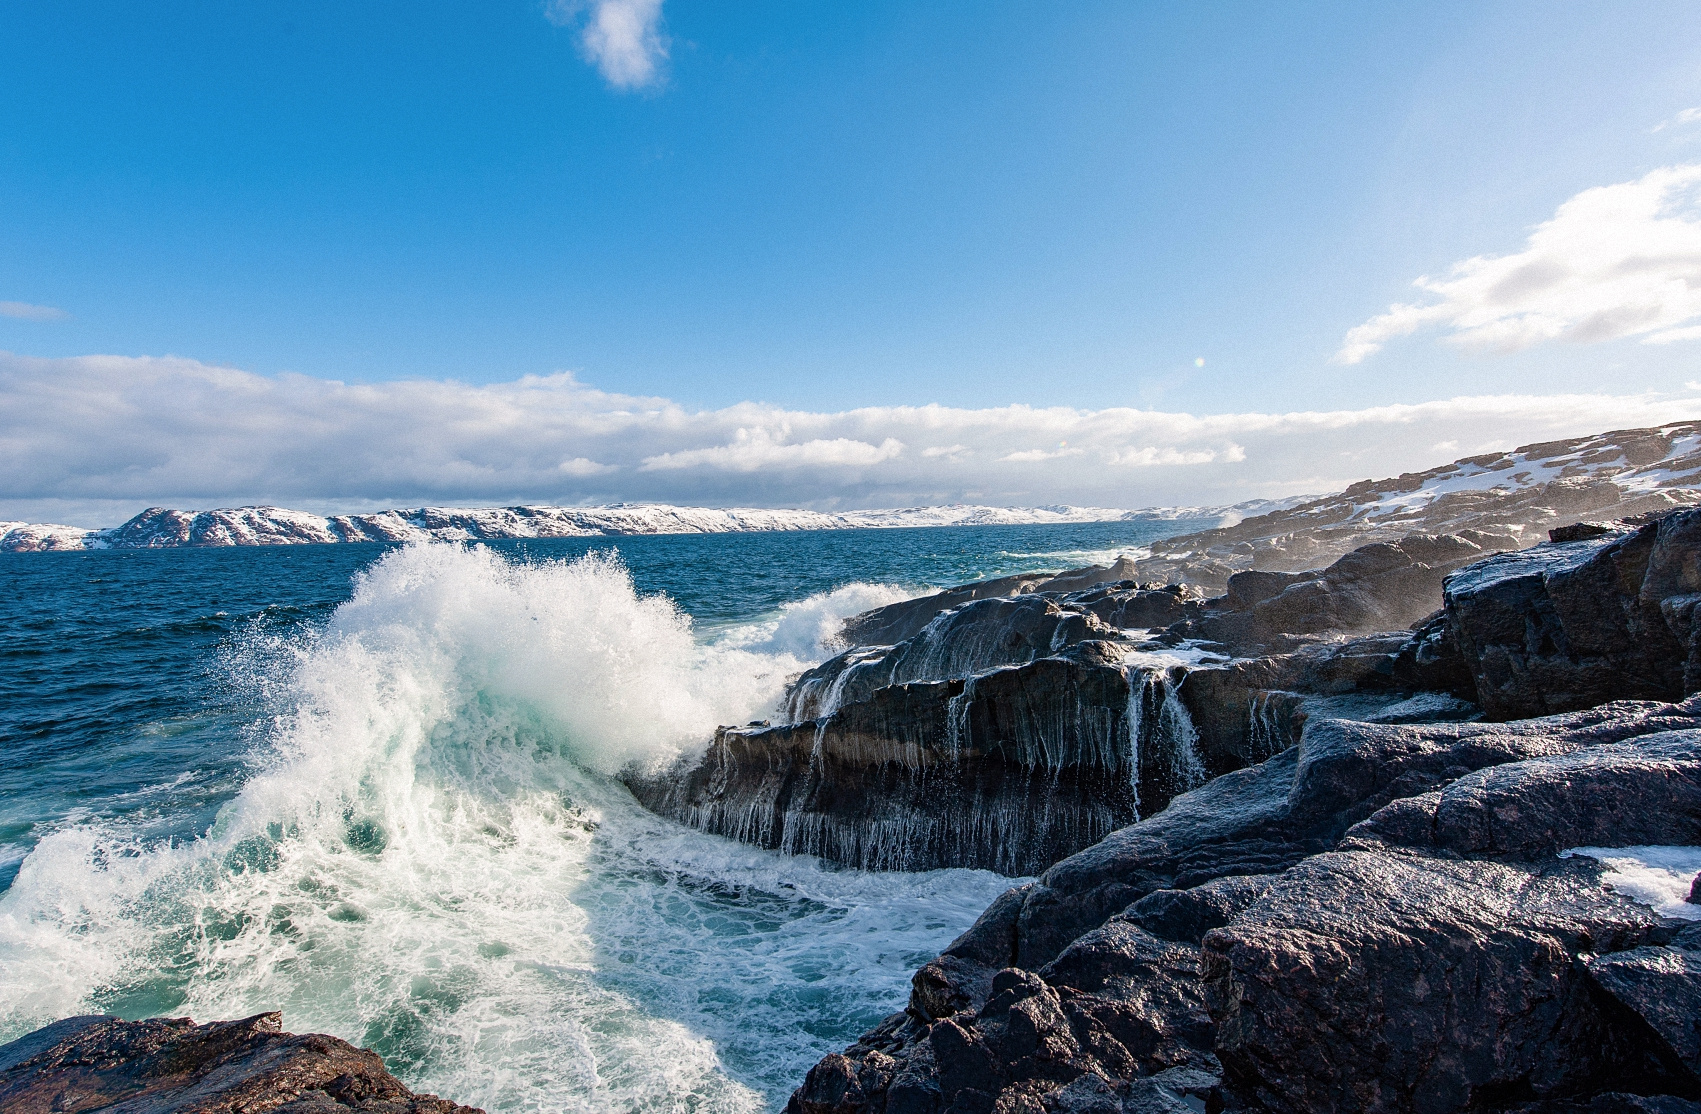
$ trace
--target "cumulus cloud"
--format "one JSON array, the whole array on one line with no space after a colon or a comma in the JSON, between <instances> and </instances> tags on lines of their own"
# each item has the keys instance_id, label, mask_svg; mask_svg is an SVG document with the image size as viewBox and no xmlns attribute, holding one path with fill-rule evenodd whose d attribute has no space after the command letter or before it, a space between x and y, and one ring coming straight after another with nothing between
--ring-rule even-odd
<instances>
[{"instance_id":1,"label":"cumulus cloud","mask_svg":"<svg viewBox=\"0 0 1701 1114\"><path fill-rule=\"evenodd\" d=\"M0 316L17 319L43 321L62 320L69 316L65 311L59 308L14 301L0 301Z\"/></svg>"},{"instance_id":2,"label":"cumulus cloud","mask_svg":"<svg viewBox=\"0 0 1701 1114\"><path fill-rule=\"evenodd\" d=\"M1481 396L1348 410L1195 414L1123 408L902 406L818 412L747 403L711 410L691 410L667 399L603 392L563 374L479 386L431 380L352 384L297 375L267 376L175 358L90 357L45 359L0 354L0 517L110 525L151 504L204 508L266 502L318 511L368 510L394 506L653 501L725 506L887 507L965 502L1011 505L1063 503L1119 507L1229 503L1252 497L1333 490L1359 478L1394 474L1502 445L1701 417L1701 391L1679 398L1650 395Z\"/></svg>"},{"instance_id":3,"label":"cumulus cloud","mask_svg":"<svg viewBox=\"0 0 1701 1114\"><path fill-rule=\"evenodd\" d=\"M1561 205L1552 218L1533 229L1522 252L1503 256L1477 256L1455 264L1446 278L1421 277L1414 284L1438 301L1391 305L1389 310L1348 331L1333 361L1355 365L1379 350L1387 341L1433 325L1450 329L1449 342L1473 348L1512 351L1555 339L1585 344L1632 337L1654 344L1701 339L1701 164L1659 168L1637 180L1583 191Z\"/></svg>"},{"instance_id":4,"label":"cumulus cloud","mask_svg":"<svg viewBox=\"0 0 1701 1114\"><path fill-rule=\"evenodd\" d=\"M595 66L611 86L622 90L637 89L656 84L662 78L662 67L668 57L669 41L662 29L662 0L550 0L545 13L557 25L579 28L579 46L586 59Z\"/></svg>"}]
</instances>

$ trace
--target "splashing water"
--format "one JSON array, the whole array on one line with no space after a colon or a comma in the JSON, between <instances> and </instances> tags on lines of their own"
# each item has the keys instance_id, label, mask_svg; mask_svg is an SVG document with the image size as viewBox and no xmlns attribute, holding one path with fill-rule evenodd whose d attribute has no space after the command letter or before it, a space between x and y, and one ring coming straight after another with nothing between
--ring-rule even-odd
<instances>
[{"instance_id":1,"label":"splashing water","mask_svg":"<svg viewBox=\"0 0 1701 1114\"><path fill-rule=\"evenodd\" d=\"M846 647L840 634L846 618L880 607L916 597L920 591L889 585L858 582L782 605L778 616L768 620L739 625L726 632L716 643L755 652L789 655L795 658L813 660L836 654Z\"/></svg>"},{"instance_id":2,"label":"splashing water","mask_svg":"<svg viewBox=\"0 0 1701 1114\"><path fill-rule=\"evenodd\" d=\"M668 599L637 594L620 563L604 556L515 566L484 550L441 545L394 551L373 565L323 629L282 642L259 634L239 643L231 663L263 690L271 714L258 728L253 773L202 838L162 842L127 820L90 821L61 828L39 841L0 900L0 1040L62 1015L95 1011L218 1019L280 1008L294 1031L326 1031L378 1050L409 1084L492 1110L752 1110L778 1101L813 1060L903 1003L908 973L971 920L1007 883L985 872L873 876L765 853L673 826L642 811L609 775L630 764L654 767L703 744L717 723L742 722L773 705L804 635L701 643Z\"/></svg>"}]
</instances>

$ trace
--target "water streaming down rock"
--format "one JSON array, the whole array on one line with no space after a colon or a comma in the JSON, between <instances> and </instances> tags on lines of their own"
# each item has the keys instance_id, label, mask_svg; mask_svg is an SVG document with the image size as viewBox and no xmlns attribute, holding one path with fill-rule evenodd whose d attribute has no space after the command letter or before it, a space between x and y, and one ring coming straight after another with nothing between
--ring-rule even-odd
<instances>
[{"instance_id":1,"label":"water streaming down rock","mask_svg":"<svg viewBox=\"0 0 1701 1114\"><path fill-rule=\"evenodd\" d=\"M1206 779L1194 725L1177 692L1183 673L1167 667L1125 665L1121 646L1096 640L1080 643L1059 654L958 679L893 684L808 722L721 729L702 762L661 776L628 776L628 784L646 806L696 827L762 846L877 870L982 867L1010 875L1028 875L1153 810Z\"/></svg>"},{"instance_id":2,"label":"water streaming down rock","mask_svg":"<svg viewBox=\"0 0 1701 1114\"><path fill-rule=\"evenodd\" d=\"M1288 742L1290 709L1284 706L1285 702L1277 699L1277 695L1268 690L1254 691L1248 698L1249 744L1254 750L1272 754L1284 749Z\"/></svg>"}]
</instances>

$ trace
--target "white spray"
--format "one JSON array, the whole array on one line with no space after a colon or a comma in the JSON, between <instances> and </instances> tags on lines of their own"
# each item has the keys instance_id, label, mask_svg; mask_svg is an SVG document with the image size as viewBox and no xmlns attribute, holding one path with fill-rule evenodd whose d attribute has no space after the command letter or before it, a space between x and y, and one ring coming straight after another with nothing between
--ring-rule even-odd
<instances>
[{"instance_id":1,"label":"white spray","mask_svg":"<svg viewBox=\"0 0 1701 1114\"><path fill-rule=\"evenodd\" d=\"M41 840L0 902L0 1040L58 1016L91 1011L225 1018L278 1008L295 1031L326 1031L378 1049L409 1083L494 1111L757 1110L825 1050L806 1024L880 1014L901 1006L908 969L971 920L1003 883L968 871L891 878L831 871L684 830L646 814L605 775L631 763L656 766L704 743L717 723L740 723L770 707L797 658L697 643L687 620L664 597L639 597L619 563L602 557L515 567L482 550L443 545L397 550L374 565L322 633L290 645L254 643L248 657L275 701L255 773L202 839L162 847L117 824L72 825Z\"/></svg>"}]
</instances>

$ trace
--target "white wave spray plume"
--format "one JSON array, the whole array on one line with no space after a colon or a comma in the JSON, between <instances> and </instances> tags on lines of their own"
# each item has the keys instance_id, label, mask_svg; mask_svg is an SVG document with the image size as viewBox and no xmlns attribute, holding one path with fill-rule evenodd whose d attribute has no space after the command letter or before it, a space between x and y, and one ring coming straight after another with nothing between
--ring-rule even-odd
<instances>
[{"instance_id":1,"label":"white wave spray plume","mask_svg":"<svg viewBox=\"0 0 1701 1114\"><path fill-rule=\"evenodd\" d=\"M243 657L265 682L271 707L252 776L202 839L159 845L119 822L72 824L41 839L0 901L0 1040L58 1016L100 1009L131 1017L184 1012L206 1021L281 1008L290 1029L325 1031L377 1049L410 1084L495 1110L759 1110L836 1042L847 1018L871 1021L902 1004L907 973L971 920L1006 882L973 871L880 876L833 870L683 830L643 812L609 775L630 763L655 767L703 743L717 723L741 722L770 708L798 658L696 640L689 621L663 596L642 597L612 557L515 566L484 550L442 545L398 550L374 564L323 630L285 644L253 639ZM818 634L855 593L798 621Z\"/></svg>"}]
</instances>

